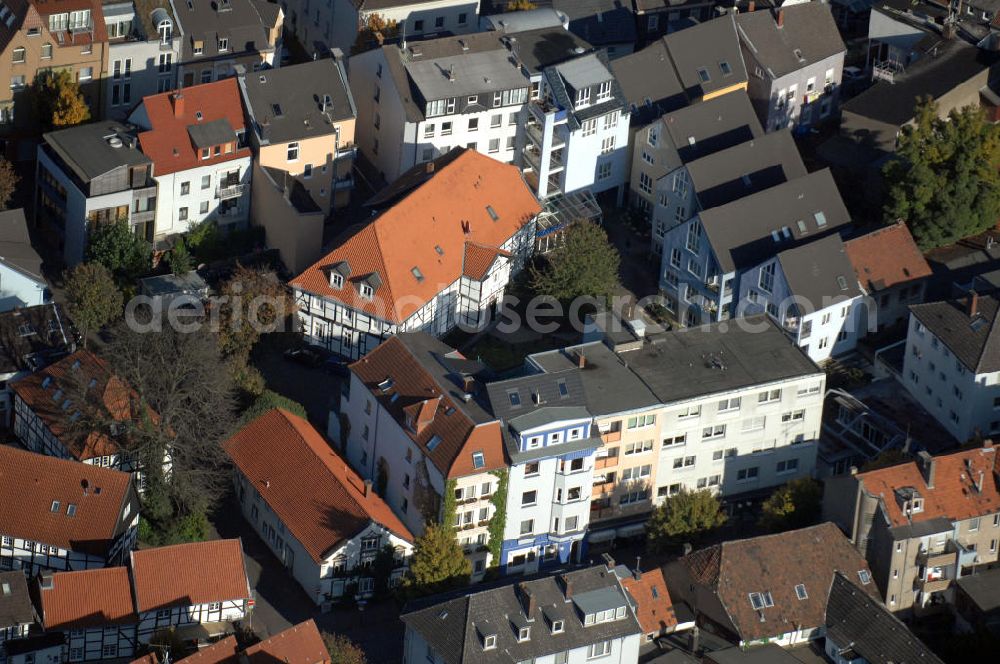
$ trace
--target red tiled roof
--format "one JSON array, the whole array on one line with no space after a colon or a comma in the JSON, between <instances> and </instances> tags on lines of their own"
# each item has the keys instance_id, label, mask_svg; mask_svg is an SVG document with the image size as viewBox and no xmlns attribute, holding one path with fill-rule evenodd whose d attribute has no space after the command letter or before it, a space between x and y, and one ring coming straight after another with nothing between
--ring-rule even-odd
<instances>
[{"instance_id":1,"label":"red tiled roof","mask_svg":"<svg viewBox=\"0 0 1000 664\"><path fill-rule=\"evenodd\" d=\"M222 601L242 600L251 598L240 539L227 539L174 545L131 552L131 563L135 593L136 610L140 613L175 606L190 606Z\"/></svg>"},{"instance_id":2,"label":"red tiled roof","mask_svg":"<svg viewBox=\"0 0 1000 664\"><path fill-rule=\"evenodd\" d=\"M80 350L39 371L11 384L12 389L39 418L77 460L85 460L100 456L116 454L120 447L104 432L91 431L85 434L72 428L70 420L78 409L72 403L86 394L101 394L99 406L104 410L104 414L119 422L135 419L132 411L139 408L139 395L116 376L102 359L87 350ZM158 421L158 415L146 407L154 422Z\"/></svg>"},{"instance_id":3,"label":"red tiled roof","mask_svg":"<svg viewBox=\"0 0 1000 664\"><path fill-rule=\"evenodd\" d=\"M364 481L307 421L283 409L274 409L256 418L224 443L224 448L242 473L316 562L320 562L329 556L333 549L358 534L373 521L383 526L401 538L413 542L413 536L382 499L371 489L366 497Z\"/></svg>"},{"instance_id":4,"label":"red tiled roof","mask_svg":"<svg viewBox=\"0 0 1000 664\"><path fill-rule=\"evenodd\" d=\"M188 133L188 126L202 125L221 119L227 120L234 131L239 132L245 128L242 104L235 78L226 78L216 82L187 87L177 93L171 92L148 96L143 99L141 106L145 108L151 129L140 133L138 137L142 151L154 162L156 175L164 175L201 166L208 166L250 156L249 148L238 149L202 160ZM183 111L179 116L175 116L173 95L180 93L183 98Z\"/></svg>"},{"instance_id":5,"label":"red tiled roof","mask_svg":"<svg viewBox=\"0 0 1000 664\"><path fill-rule=\"evenodd\" d=\"M906 225L901 222L897 223L844 242L844 247L856 274L858 280L868 292L883 290L898 284L924 278L931 274L931 269L916 244Z\"/></svg>"},{"instance_id":6,"label":"red tiled roof","mask_svg":"<svg viewBox=\"0 0 1000 664\"><path fill-rule=\"evenodd\" d=\"M679 565L685 568L693 581L715 594L741 639L747 641L774 637L791 631L797 627L812 628L824 625L827 598L835 571L839 571L858 584L860 570L870 571L867 562L834 524L824 523L815 526L777 534L727 542L694 552L669 565ZM750 594L770 592L774 605L762 609L764 620L750 602ZM874 580L859 588L881 601ZM795 589L798 584L805 585L806 599L799 599ZM675 589L675 593L685 594L687 589Z\"/></svg>"},{"instance_id":7,"label":"red tiled roof","mask_svg":"<svg viewBox=\"0 0 1000 664\"><path fill-rule=\"evenodd\" d=\"M293 287L342 302L347 306L393 323L401 323L463 275L467 243L484 247L499 247L541 211L539 205L516 167L499 162L474 150L466 150L401 200L290 282ZM343 287L335 290L329 283L329 268L345 261L351 270ZM380 281L371 300L362 298L358 292L359 282L376 273ZM496 221L491 216L488 207L496 214ZM418 269L421 279L413 273Z\"/></svg>"},{"instance_id":8,"label":"red tiled roof","mask_svg":"<svg viewBox=\"0 0 1000 664\"><path fill-rule=\"evenodd\" d=\"M274 636L246 649L245 654L250 664L272 664L277 661L286 664L330 664L330 657L322 638L313 620L310 619L285 630Z\"/></svg>"},{"instance_id":9,"label":"red tiled roof","mask_svg":"<svg viewBox=\"0 0 1000 664\"><path fill-rule=\"evenodd\" d=\"M159 664L159 658L156 652L151 652L131 661L130 664Z\"/></svg>"},{"instance_id":10,"label":"red tiled roof","mask_svg":"<svg viewBox=\"0 0 1000 664\"><path fill-rule=\"evenodd\" d=\"M1000 512L1000 461L995 448L991 446L959 451L934 457L934 488L928 488L918 463L914 461L857 474L857 479L862 482L866 492L874 496L881 496L885 511L893 526L903 526L910 522L922 522L942 517L955 521ZM896 499L895 491L905 487L914 487L923 499L923 511L910 514L909 521L902 511L902 503ZM973 483L979 479L981 473L983 478L981 491L976 490Z\"/></svg>"},{"instance_id":11,"label":"red tiled roof","mask_svg":"<svg viewBox=\"0 0 1000 664\"><path fill-rule=\"evenodd\" d=\"M622 584L636 602L636 614L644 634L658 634L677 625L677 620L663 575L662 569L657 568L643 573L638 580L633 576L621 580Z\"/></svg>"},{"instance_id":12,"label":"red tiled roof","mask_svg":"<svg viewBox=\"0 0 1000 664\"><path fill-rule=\"evenodd\" d=\"M121 516L126 502L134 498L131 474L34 453L0 444L0 533L70 550L106 555L113 539L127 527ZM73 517L67 514L70 505L74 506Z\"/></svg>"},{"instance_id":13,"label":"red tiled roof","mask_svg":"<svg viewBox=\"0 0 1000 664\"><path fill-rule=\"evenodd\" d=\"M480 281L484 278L496 260L498 256L509 258L511 253L492 247L483 246L468 241L465 246L465 253L463 271L463 275L475 280Z\"/></svg>"},{"instance_id":14,"label":"red tiled roof","mask_svg":"<svg viewBox=\"0 0 1000 664\"><path fill-rule=\"evenodd\" d=\"M452 478L486 472L506 467L501 428L496 421L477 425L447 393L443 393L431 374L427 372L400 337L392 336L363 358L351 365L351 369L412 440L420 447L435 466L448 478ZM413 431L405 427L407 407L432 398L440 398L433 420L419 431ZM473 468L473 453L483 451L485 464L482 468ZM378 386L390 375L394 381L391 393L384 393ZM440 439L432 450L428 447L428 443L436 438Z\"/></svg>"},{"instance_id":15,"label":"red tiled roof","mask_svg":"<svg viewBox=\"0 0 1000 664\"><path fill-rule=\"evenodd\" d=\"M105 625L137 622L138 618L134 610L128 569L124 567L112 567L80 571L55 573L51 576L52 588L41 587L39 591L44 630L77 629Z\"/></svg>"},{"instance_id":16,"label":"red tiled roof","mask_svg":"<svg viewBox=\"0 0 1000 664\"><path fill-rule=\"evenodd\" d=\"M177 664L212 664L235 663L239 661L238 655L239 651L238 643L235 636L227 636L227 637L209 646L200 649L195 653L187 657L177 660Z\"/></svg>"}]
</instances>

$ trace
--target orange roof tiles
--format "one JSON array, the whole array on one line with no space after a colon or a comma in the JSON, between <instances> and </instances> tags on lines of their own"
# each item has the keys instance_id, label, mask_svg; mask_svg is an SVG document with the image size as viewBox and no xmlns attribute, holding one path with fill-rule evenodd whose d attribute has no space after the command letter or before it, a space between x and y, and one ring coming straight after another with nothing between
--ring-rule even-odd
<instances>
[{"instance_id":1,"label":"orange roof tiles","mask_svg":"<svg viewBox=\"0 0 1000 664\"><path fill-rule=\"evenodd\" d=\"M156 652L151 652L131 661L130 664L159 664L159 658Z\"/></svg>"},{"instance_id":2,"label":"orange roof tiles","mask_svg":"<svg viewBox=\"0 0 1000 664\"><path fill-rule=\"evenodd\" d=\"M290 282L292 286L314 294L338 300L347 306L393 323L401 323L463 275L467 242L482 247L498 248L540 212L541 208L515 166L504 164L473 150L462 150L460 155L435 172L433 176ZM329 267L345 261L351 270L342 288L336 289L329 284ZM380 280L372 299L361 298L358 282L375 273Z\"/></svg>"},{"instance_id":3,"label":"orange roof tiles","mask_svg":"<svg viewBox=\"0 0 1000 664\"><path fill-rule=\"evenodd\" d=\"M124 623L137 622L138 618L133 607L129 572L126 567L111 567L83 571L54 573L51 577L52 588L41 587L39 591L43 626L45 630L74 629Z\"/></svg>"},{"instance_id":4,"label":"orange roof tiles","mask_svg":"<svg viewBox=\"0 0 1000 664\"><path fill-rule=\"evenodd\" d=\"M80 350L39 371L13 383L11 388L39 418L77 460L86 460L96 457L116 454L120 447L107 435L98 431L81 432L71 425L71 420L79 405L74 406L74 401L81 399L93 400L99 393L99 401L87 405L100 407L106 415L119 422L135 419L132 411L139 408L139 395L115 375L103 360L87 350ZM148 408L153 421L158 421L158 415Z\"/></svg>"},{"instance_id":5,"label":"orange roof tiles","mask_svg":"<svg viewBox=\"0 0 1000 664\"><path fill-rule=\"evenodd\" d=\"M661 568L657 568L641 574L637 580L634 576L622 579L622 584L636 602L636 615L644 634L658 634L677 625L677 619Z\"/></svg>"},{"instance_id":6,"label":"orange roof tiles","mask_svg":"<svg viewBox=\"0 0 1000 664\"><path fill-rule=\"evenodd\" d=\"M234 663L238 662L239 645L235 636L227 636L227 637L209 646L200 649L195 653L187 657L177 660L176 664L180 664L182 662L186 664L221 664L230 662Z\"/></svg>"},{"instance_id":7,"label":"orange roof tiles","mask_svg":"<svg viewBox=\"0 0 1000 664\"><path fill-rule=\"evenodd\" d=\"M331 660L322 638L313 620L310 619L283 631L276 635L246 649L245 654L250 664L272 664L277 661L286 664L328 664Z\"/></svg>"},{"instance_id":8,"label":"orange roof tiles","mask_svg":"<svg viewBox=\"0 0 1000 664\"><path fill-rule=\"evenodd\" d=\"M140 105L145 109L150 129L139 134L140 149L154 162L154 173L158 176L202 166L209 166L237 159L250 157L250 150L246 147L202 160L188 133L188 127L225 119L236 133L245 129L243 109L236 78L227 78L216 82L186 87L181 91L164 93L145 97ZM182 94L182 113L175 115L175 94Z\"/></svg>"},{"instance_id":9,"label":"orange roof tiles","mask_svg":"<svg viewBox=\"0 0 1000 664\"><path fill-rule=\"evenodd\" d=\"M351 365L351 369L439 470L448 478L453 478L490 471L506 467L501 427L497 421L476 424L463 410L463 404L458 404L449 393L442 393L442 388L416 358L400 336L396 335L385 341L365 357ZM407 406L424 401L430 397L440 397L433 420L417 432L405 427ZM391 392L385 393L377 386L389 376L394 380ZM473 454L482 451L485 464L480 468L474 468ZM431 342L444 351L447 347L436 340ZM432 449L427 445L435 438L439 439Z\"/></svg>"},{"instance_id":10,"label":"orange roof tiles","mask_svg":"<svg viewBox=\"0 0 1000 664\"><path fill-rule=\"evenodd\" d=\"M412 542L413 536L388 505L371 489L366 497L364 481L307 421L283 409L274 409L256 418L224 443L224 448L242 473L316 562L326 559L336 547L358 534L373 521L383 526L402 539Z\"/></svg>"},{"instance_id":11,"label":"orange roof tiles","mask_svg":"<svg viewBox=\"0 0 1000 664\"><path fill-rule=\"evenodd\" d=\"M226 539L169 546L133 551L131 557L136 608L140 612L176 606L190 606L220 601L241 600L251 598L240 539Z\"/></svg>"},{"instance_id":12,"label":"orange roof tiles","mask_svg":"<svg viewBox=\"0 0 1000 664\"><path fill-rule=\"evenodd\" d=\"M923 499L923 511L910 514L910 522L922 522L942 517L954 521L1000 512L1000 464L996 448L989 446L955 452L934 457L934 488L928 488L918 463L914 461L857 474L857 478L863 485L865 491L874 496L881 496L886 514L894 527L907 525L908 521L902 510L902 502L896 499L895 490L907 487L915 488ZM978 480L981 473L983 478L981 492L975 489L973 482Z\"/></svg>"},{"instance_id":13,"label":"orange roof tiles","mask_svg":"<svg viewBox=\"0 0 1000 664\"><path fill-rule=\"evenodd\" d=\"M499 257L509 258L511 254L493 247L486 247L468 241L465 246L465 255L464 260L463 275L475 280L480 281L488 274L489 270L497 259Z\"/></svg>"},{"instance_id":14,"label":"orange roof tiles","mask_svg":"<svg viewBox=\"0 0 1000 664\"><path fill-rule=\"evenodd\" d=\"M858 279L868 292L883 290L898 284L924 278L931 274L931 270L904 223L898 221L896 224L882 228L862 236L844 242L844 247Z\"/></svg>"},{"instance_id":15,"label":"orange roof tiles","mask_svg":"<svg viewBox=\"0 0 1000 664\"><path fill-rule=\"evenodd\" d=\"M106 555L113 539L130 525L122 520L123 509L129 501L135 502L133 513L137 512L138 502L132 487L132 476L127 473L29 452L0 444L0 533L70 550ZM67 512L72 504L74 513L71 517Z\"/></svg>"}]
</instances>

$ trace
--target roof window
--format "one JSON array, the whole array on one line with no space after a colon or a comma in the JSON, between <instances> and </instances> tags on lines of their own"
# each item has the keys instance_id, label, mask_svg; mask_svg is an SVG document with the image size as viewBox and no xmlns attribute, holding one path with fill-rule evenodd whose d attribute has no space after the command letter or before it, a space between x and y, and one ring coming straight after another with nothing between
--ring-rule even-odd
<instances>
[{"instance_id":1,"label":"roof window","mask_svg":"<svg viewBox=\"0 0 1000 664\"><path fill-rule=\"evenodd\" d=\"M473 465L474 469L482 469L485 465L485 461L484 452L478 451L473 453L472 457Z\"/></svg>"},{"instance_id":2,"label":"roof window","mask_svg":"<svg viewBox=\"0 0 1000 664\"><path fill-rule=\"evenodd\" d=\"M415 278L419 282L417 283L422 283L424 280L424 276L418 267L414 266L411 270L411 272Z\"/></svg>"},{"instance_id":3,"label":"roof window","mask_svg":"<svg viewBox=\"0 0 1000 664\"><path fill-rule=\"evenodd\" d=\"M491 205L486 205L486 210L490 217L494 222L498 220L499 216Z\"/></svg>"},{"instance_id":4,"label":"roof window","mask_svg":"<svg viewBox=\"0 0 1000 664\"><path fill-rule=\"evenodd\" d=\"M496 644L497 638L495 634L489 634L484 636L483 641L483 650L490 650L496 648Z\"/></svg>"},{"instance_id":5,"label":"roof window","mask_svg":"<svg viewBox=\"0 0 1000 664\"><path fill-rule=\"evenodd\" d=\"M508 396L509 400L512 407L518 407L521 405L521 401L520 397L519 392L515 391L509 391Z\"/></svg>"},{"instance_id":6,"label":"roof window","mask_svg":"<svg viewBox=\"0 0 1000 664\"><path fill-rule=\"evenodd\" d=\"M814 218L818 227L821 228L827 225L827 221L824 212L820 211L814 213Z\"/></svg>"},{"instance_id":7,"label":"roof window","mask_svg":"<svg viewBox=\"0 0 1000 664\"><path fill-rule=\"evenodd\" d=\"M848 286L846 278L843 276L837 276L837 282L840 290L845 291L847 290Z\"/></svg>"},{"instance_id":8,"label":"roof window","mask_svg":"<svg viewBox=\"0 0 1000 664\"><path fill-rule=\"evenodd\" d=\"M517 641L520 642L525 642L530 640L530 634L531 630L530 626L519 627Z\"/></svg>"},{"instance_id":9,"label":"roof window","mask_svg":"<svg viewBox=\"0 0 1000 664\"><path fill-rule=\"evenodd\" d=\"M282 106L278 103L274 103L270 106L275 117L282 117L283 115Z\"/></svg>"},{"instance_id":10,"label":"roof window","mask_svg":"<svg viewBox=\"0 0 1000 664\"><path fill-rule=\"evenodd\" d=\"M703 67L697 69L698 76L701 82L704 83L710 82L711 78L709 73L707 69Z\"/></svg>"},{"instance_id":11,"label":"roof window","mask_svg":"<svg viewBox=\"0 0 1000 664\"><path fill-rule=\"evenodd\" d=\"M808 598L806 588L804 584L797 584L795 587L795 591L796 595L799 600L804 600Z\"/></svg>"},{"instance_id":12,"label":"roof window","mask_svg":"<svg viewBox=\"0 0 1000 664\"><path fill-rule=\"evenodd\" d=\"M68 504L66 512L67 516L72 517L76 516L77 506L74 504Z\"/></svg>"},{"instance_id":13,"label":"roof window","mask_svg":"<svg viewBox=\"0 0 1000 664\"><path fill-rule=\"evenodd\" d=\"M868 585L871 581L871 573L867 570L863 569L858 571L859 580L861 581L862 585Z\"/></svg>"},{"instance_id":14,"label":"roof window","mask_svg":"<svg viewBox=\"0 0 1000 664\"><path fill-rule=\"evenodd\" d=\"M728 61L719 61L719 67L723 75L727 76L732 74L732 69Z\"/></svg>"},{"instance_id":15,"label":"roof window","mask_svg":"<svg viewBox=\"0 0 1000 664\"><path fill-rule=\"evenodd\" d=\"M50 511L54 513L58 513L60 510L60 501L54 500L51 505Z\"/></svg>"},{"instance_id":16,"label":"roof window","mask_svg":"<svg viewBox=\"0 0 1000 664\"><path fill-rule=\"evenodd\" d=\"M443 441L440 435L435 434L427 443L427 450L432 451Z\"/></svg>"},{"instance_id":17,"label":"roof window","mask_svg":"<svg viewBox=\"0 0 1000 664\"><path fill-rule=\"evenodd\" d=\"M379 383L378 382L378 387L381 391L384 394L394 386L394 381L391 377L387 377L386 379Z\"/></svg>"}]
</instances>

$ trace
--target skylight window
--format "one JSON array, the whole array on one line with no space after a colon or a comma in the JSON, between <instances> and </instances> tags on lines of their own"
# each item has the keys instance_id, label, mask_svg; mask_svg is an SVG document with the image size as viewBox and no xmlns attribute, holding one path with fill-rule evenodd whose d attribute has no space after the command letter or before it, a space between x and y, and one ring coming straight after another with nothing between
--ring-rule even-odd
<instances>
[{"instance_id":1,"label":"skylight window","mask_svg":"<svg viewBox=\"0 0 1000 664\"><path fill-rule=\"evenodd\" d=\"M493 207L488 205L486 206L486 210L490 217L492 221L496 222L499 218L499 216L496 212Z\"/></svg>"},{"instance_id":2,"label":"skylight window","mask_svg":"<svg viewBox=\"0 0 1000 664\"><path fill-rule=\"evenodd\" d=\"M764 591L762 595L763 602L765 607L769 608L774 606L772 595L769 591Z\"/></svg>"},{"instance_id":3,"label":"skylight window","mask_svg":"<svg viewBox=\"0 0 1000 664\"><path fill-rule=\"evenodd\" d=\"M871 573L867 570L859 570L858 575L860 580L863 585L868 585L871 581Z\"/></svg>"},{"instance_id":4,"label":"skylight window","mask_svg":"<svg viewBox=\"0 0 1000 664\"><path fill-rule=\"evenodd\" d=\"M474 469L482 469L485 465L485 461L484 452L478 451L473 453L472 457Z\"/></svg>"},{"instance_id":5,"label":"skylight window","mask_svg":"<svg viewBox=\"0 0 1000 664\"><path fill-rule=\"evenodd\" d=\"M441 247L440 245L435 245L434 249L438 255L444 255L444 251Z\"/></svg>"},{"instance_id":6,"label":"skylight window","mask_svg":"<svg viewBox=\"0 0 1000 664\"><path fill-rule=\"evenodd\" d=\"M72 517L74 517L76 513L77 507L75 504L68 504L66 512L67 516Z\"/></svg>"},{"instance_id":7,"label":"skylight window","mask_svg":"<svg viewBox=\"0 0 1000 664\"><path fill-rule=\"evenodd\" d=\"M384 393L386 392L394 386L394 381L391 377L387 377L387 378L378 384L378 388Z\"/></svg>"},{"instance_id":8,"label":"skylight window","mask_svg":"<svg viewBox=\"0 0 1000 664\"><path fill-rule=\"evenodd\" d=\"M496 648L496 644L497 638L495 634L489 634L484 637L483 650L490 650Z\"/></svg>"},{"instance_id":9,"label":"skylight window","mask_svg":"<svg viewBox=\"0 0 1000 664\"><path fill-rule=\"evenodd\" d=\"M530 626L526 626L520 628L518 632L518 642L525 642L530 640Z\"/></svg>"},{"instance_id":10,"label":"skylight window","mask_svg":"<svg viewBox=\"0 0 1000 664\"><path fill-rule=\"evenodd\" d=\"M806 234L807 232L807 228L806 223L802 220L798 220L797 222L797 226L801 234Z\"/></svg>"},{"instance_id":11,"label":"skylight window","mask_svg":"<svg viewBox=\"0 0 1000 664\"><path fill-rule=\"evenodd\" d=\"M837 276L837 282L840 290L845 291L847 290L848 286L845 276Z\"/></svg>"},{"instance_id":12,"label":"skylight window","mask_svg":"<svg viewBox=\"0 0 1000 664\"><path fill-rule=\"evenodd\" d=\"M564 381L558 381L558 387L559 393L561 397L567 397L569 394L568 387Z\"/></svg>"},{"instance_id":13,"label":"skylight window","mask_svg":"<svg viewBox=\"0 0 1000 664\"><path fill-rule=\"evenodd\" d=\"M440 435L435 434L427 443L427 450L432 451L443 441Z\"/></svg>"},{"instance_id":14,"label":"skylight window","mask_svg":"<svg viewBox=\"0 0 1000 664\"><path fill-rule=\"evenodd\" d=\"M203 119L203 115L201 111L196 111L195 116L197 121L199 122Z\"/></svg>"},{"instance_id":15,"label":"skylight window","mask_svg":"<svg viewBox=\"0 0 1000 664\"><path fill-rule=\"evenodd\" d=\"M827 225L827 221L824 212L820 211L814 213L814 218L818 227L821 228Z\"/></svg>"},{"instance_id":16,"label":"skylight window","mask_svg":"<svg viewBox=\"0 0 1000 664\"><path fill-rule=\"evenodd\" d=\"M415 278L419 282L417 283L422 283L424 280L424 276L418 267L414 266L411 270L411 272Z\"/></svg>"},{"instance_id":17,"label":"skylight window","mask_svg":"<svg viewBox=\"0 0 1000 664\"><path fill-rule=\"evenodd\" d=\"M274 103L271 105L272 111L275 117L282 117L283 113L281 105L277 103Z\"/></svg>"},{"instance_id":18,"label":"skylight window","mask_svg":"<svg viewBox=\"0 0 1000 664\"><path fill-rule=\"evenodd\" d=\"M697 71L699 78L702 83L706 83L711 80L710 75L707 69L703 67L697 69Z\"/></svg>"},{"instance_id":19,"label":"skylight window","mask_svg":"<svg viewBox=\"0 0 1000 664\"><path fill-rule=\"evenodd\" d=\"M752 606L754 610L760 610L764 608L764 604L763 599L760 593L755 592L749 594L749 598Z\"/></svg>"},{"instance_id":20,"label":"skylight window","mask_svg":"<svg viewBox=\"0 0 1000 664\"><path fill-rule=\"evenodd\" d=\"M795 591L796 595L799 600L804 600L808 598L806 588L804 584L799 584L795 586Z\"/></svg>"},{"instance_id":21,"label":"skylight window","mask_svg":"<svg viewBox=\"0 0 1000 664\"><path fill-rule=\"evenodd\" d=\"M50 511L54 513L58 513L60 510L60 502L58 501L53 501L51 505Z\"/></svg>"},{"instance_id":22,"label":"skylight window","mask_svg":"<svg viewBox=\"0 0 1000 664\"><path fill-rule=\"evenodd\" d=\"M728 61L719 61L719 67L723 75L727 76L732 73L732 69Z\"/></svg>"},{"instance_id":23,"label":"skylight window","mask_svg":"<svg viewBox=\"0 0 1000 664\"><path fill-rule=\"evenodd\" d=\"M509 400L512 407L517 407L521 405L521 400L518 391L512 391L508 393Z\"/></svg>"}]
</instances>

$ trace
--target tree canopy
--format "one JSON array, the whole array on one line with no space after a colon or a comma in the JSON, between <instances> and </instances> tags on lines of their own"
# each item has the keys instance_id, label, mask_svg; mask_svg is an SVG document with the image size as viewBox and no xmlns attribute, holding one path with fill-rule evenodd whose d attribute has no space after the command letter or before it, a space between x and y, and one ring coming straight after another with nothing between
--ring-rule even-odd
<instances>
[{"instance_id":1,"label":"tree canopy","mask_svg":"<svg viewBox=\"0 0 1000 664\"><path fill-rule=\"evenodd\" d=\"M447 524L439 525L429 521L424 532L415 542L415 550L410 562L409 572L403 583L409 596L422 596L459 588L468 584L472 570L471 563L465 556L451 527Z\"/></svg>"},{"instance_id":2,"label":"tree canopy","mask_svg":"<svg viewBox=\"0 0 1000 664\"><path fill-rule=\"evenodd\" d=\"M86 347L88 334L103 327L120 316L123 309L123 296L117 287L111 274L105 266L98 262L80 263L66 274L66 291L67 307L71 318L82 334L84 347Z\"/></svg>"},{"instance_id":3,"label":"tree canopy","mask_svg":"<svg viewBox=\"0 0 1000 664\"><path fill-rule=\"evenodd\" d=\"M355 55L375 48L381 44L384 40L394 38L400 30L395 19L386 19L381 13L371 12L365 18L365 23L359 30L350 54Z\"/></svg>"},{"instance_id":4,"label":"tree canopy","mask_svg":"<svg viewBox=\"0 0 1000 664\"><path fill-rule=\"evenodd\" d=\"M530 277L532 289L538 294L550 296L567 304L577 297L586 296L610 299L619 286L619 275L620 255L608 240L607 234L600 226L593 222L581 220L574 223L565 231L564 242L549 254L541 267L532 267Z\"/></svg>"},{"instance_id":5,"label":"tree canopy","mask_svg":"<svg viewBox=\"0 0 1000 664\"><path fill-rule=\"evenodd\" d=\"M91 120L90 111L81 92L80 87L69 70L49 70L38 74L33 84L33 94L37 116L44 126L54 128L74 126Z\"/></svg>"},{"instance_id":6,"label":"tree canopy","mask_svg":"<svg viewBox=\"0 0 1000 664\"><path fill-rule=\"evenodd\" d=\"M823 488L818 482L808 476L790 482L780 487L763 503L760 524L762 528L770 532L780 532L802 528L815 524L820 519Z\"/></svg>"},{"instance_id":7,"label":"tree canopy","mask_svg":"<svg viewBox=\"0 0 1000 664\"><path fill-rule=\"evenodd\" d=\"M357 645L344 635L324 632L322 636L329 655L331 664L367 664L367 660L365 654Z\"/></svg>"},{"instance_id":8,"label":"tree canopy","mask_svg":"<svg viewBox=\"0 0 1000 664\"><path fill-rule=\"evenodd\" d=\"M11 163L0 155L0 209L7 209L20 180Z\"/></svg>"},{"instance_id":9,"label":"tree canopy","mask_svg":"<svg viewBox=\"0 0 1000 664\"><path fill-rule=\"evenodd\" d=\"M190 272L193 268L193 258L185 243L183 238L178 238L176 242L170 251L166 259L172 274L179 276L183 276Z\"/></svg>"},{"instance_id":10,"label":"tree canopy","mask_svg":"<svg viewBox=\"0 0 1000 664\"><path fill-rule=\"evenodd\" d=\"M982 110L971 106L952 111L946 119L939 118L936 104L928 98L917 101L914 126L903 127L895 158L886 165L884 171L886 188L885 217L890 223L900 218L907 223L920 248L925 250L949 244L984 231L996 225L1000 217L1000 127L987 122Z\"/></svg>"},{"instance_id":11,"label":"tree canopy","mask_svg":"<svg viewBox=\"0 0 1000 664\"><path fill-rule=\"evenodd\" d=\"M87 248L87 260L102 264L111 272L120 284L131 284L140 276L148 272L151 266L151 246L144 240L136 235L131 228L127 219L120 219L109 223L95 224L90 227Z\"/></svg>"},{"instance_id":12,"label":"tree canopy","mask_svg":"<svg viewBox=\"0 0 1000 664\"><path fill-rule=\"evenodd\" d=\"M657 553L662 553L684 543L697 543L710 531L724 524L727 518L721 507L719 499L711 492L707 490L690 491L682 488L680 492L668 498L652 512L646 528L649 549Z\"/></svg>"}]
</instances>

